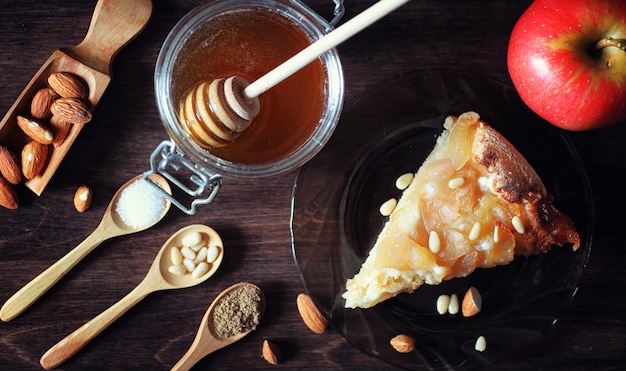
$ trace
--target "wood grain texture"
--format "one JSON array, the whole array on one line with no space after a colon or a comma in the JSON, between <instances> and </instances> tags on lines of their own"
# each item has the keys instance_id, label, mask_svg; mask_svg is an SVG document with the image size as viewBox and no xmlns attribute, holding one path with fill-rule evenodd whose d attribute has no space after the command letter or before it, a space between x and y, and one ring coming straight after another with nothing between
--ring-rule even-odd
<instances>
[{"instance_id":1,"label":"wood grain texture","mask_svg":"<svg viewBox=\"0 0 626 371\"><path fill-rule=\"evenodd\" d=\"M291 191L296 171L272 179L256 180L227 179L216 200L191 217L174 210L150 232L120 237L103 243L34 304L12 322L0 323L0 368L10 370L39 370L39 358L49 347L123 297L142 280L160 246L175 230L192 223L207 224L220 233L225 245L224 263L214 277L200 287L153 294L141 301L60 368L64 370L170 370L190 346L201 319L211 301L221 290L241 280L258 284L266 294L267 306L262 325L241 341L200 361L194 369L273 369L261 357L262 340L270 338L282 348L284 369L392 369L387 364L359 352L337 333L314 334L301 322L296 307L296 296L304 289L291 252L289 226ZM96 227L117 187L147 168L151 151L167 136L161 124L154 97L153 72L160 46L175 23L203 0L154 0L152 19L145 30L115 57L112 79L89 124L84 129L40 198L25 188L19 187L20 209L13 211L0 209L0 302L6 301L13 293L84 239ZM591 178L596 210L596 228L591 258L572 306L540 343L490 368L501 370L617 370L622 368L626 328L626 277L623 266L626 253L621 236L622 210L626 209L626 200L615 174L626 174L626 125L570 135ZM397 75L415 71L450 69L480 73L507 82L506 53L509 32L530 1L414 1L352 38L338 48L345 73L347 102L371 86ZM87 28L96 1L28 0L5 3L0 14L0 112L5 113L36 71L55 49L80 43ZM90 209L81 215L72 206L73 193L80 184L90 184L95 195ZM305 0L307 4L327 18L332 16L331 0ZM374 1L347 1L347 18L373 4Z\"/></svg>"}]
</instances>

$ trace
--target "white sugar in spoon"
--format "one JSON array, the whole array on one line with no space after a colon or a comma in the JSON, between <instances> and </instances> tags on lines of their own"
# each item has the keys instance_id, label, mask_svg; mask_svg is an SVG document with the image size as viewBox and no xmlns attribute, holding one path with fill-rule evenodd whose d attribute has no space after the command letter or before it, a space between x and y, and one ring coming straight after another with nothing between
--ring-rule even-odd
<instances>
[{"instance_id":1,"label":"white sugar in spoon","mask_svg":"<svg viewBox=\"0 0 626 371\"><path fill-rule=\"evenodd\" d=\"M221 147L227 145L242 132L247 129L260 110L259 96L304 67L329 50L335 47L409 1L410 0L381 0L333 31L332 31L252 83L247 82L243 77L237 76L200 83L189 92L183 101L179 115L181 122L186 123L193 123L196 128L200 127L200 132L196 132L205 142L215 147Z\"/></svg>"}]
</instances>

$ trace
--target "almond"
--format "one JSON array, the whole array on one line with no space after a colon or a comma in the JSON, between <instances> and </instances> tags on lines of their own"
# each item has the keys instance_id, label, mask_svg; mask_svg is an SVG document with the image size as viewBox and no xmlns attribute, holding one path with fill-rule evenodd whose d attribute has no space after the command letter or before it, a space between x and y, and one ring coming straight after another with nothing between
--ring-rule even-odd
<instances>
[{"instance_id":1,"label":"almond","mask_svg":"<svg viewBox=\"0 0 626 371\"><path fill-rule=\"evenodd\" d=\"M16 185L21 182L22 178L22 174L19 162L16 155L7 148L0 145L0 174L10 183Z\"/></svg>"},{"instance_id":2,"label":"almond","mask_svg":"<svg viewBox=\"0 0 626 371\"><path fill-rule=\"evenodd\" d=\"M300 314L304 322L311 331L318 334L322 334L326 330L328 323L321 313L319 311L313 302L310 296L304 293L300 293L297 298L297 307Z\"/></svg>"},{"instance_id":3,"label":"almond","mask_svg":"<svg viewBox=\"0 0 626 371\"><path fill-rule=\"evenodd\" d=\"M50 108L52 104L60 96L51 88L43 88L38 91L34 96L31 102L31 116L35 119L43 121L46 121L50 119L52 115Z\"/></svg>"},{"instance_id":4,"label":"almond","mask_svg":"<svg viewBox=\"0 0 626 371\"><path fill-rule=\"evenodd\" d=\"M76 191L74 197L74 205L77 211L81 213L87 210L91 204L92 198L92 190L87 185L81 185Z\"/></svg>"},{"instance_id":5,"label":"almond","mask_svg":"<svg viewBox=\"0 0 626 371\"><path fill-rule=\"evenodd\" d=\"M481 311L482 305L482 298L480 292L476 288L472 286L467 291L464 296L462 303L461 309L464 317L469 317L473 316L477 314Z\"/></svg>"},{"instance_id":6,"label":"almond","mask_svg":"<svg viewBox=\"0 0 626 371\"><path fill-rule=\"evenodd\" d=\"M61 119L57 116L53 115L50 120L50 128L53 134L54 138L52 144L56 147L61 146L64 142L72 126L72 124Z\"/></svg>"},{"instance_id":7,"label":"almond","mask_svg":"<svg viewBox=\"0 0 626 371\"><path fill-rule=\"evenodd\" d=\"M0 176L0 206L7 208L12 210L17 209L18 205L17 194L15 189L13 185L8 182L7 180Z\"/></svg>"},{"instance_id":8,"label":"almond","mask_svg":"<svg viewBox=\"0 0 626 371\"><path fill-rule=\"evenodd\" d=\"M21 159L22 171L25 178L31 180L41 173L44 167L47 159L48 147L45 145L33 140L29 142L22 148Z\"/></svg>"},{"instance_id":9,"label":"almond","mask_svg":"<svg viewBox=\"0 0 626 371\"><path fill-rule=\"evenodd\" d=\"M273 342L269 340L264 340L262 348L262 355L265 360L270 364L275 365L279 363L281 359L281 352L278 346Z\"/></svg>"},{"instance_id":10,"label":"almond","mask_svg":"<svg viewBox=\"0 0 626 371\"><path fill-rule=\"evenodd\" d=\"M85 101L77 98L59 98L51 105L51 112L61 120L75 124L81 125L90 121L92 116L91 110Z\"/></svg>"},{"instance_id":11,"label":"almond","mask_svg":"<svg viewBox=\"0 0 626 371\"><path fill-rule=\"evenodd\" d=\"M396 336L390 340L390 345L397 351L401 353L409 353L413 351L415 346L414 343L414 339L410 336L405 334L401 334Z\"/></svg>"},{"instance_id":12,"label":"almond","mask_svg":"<svg viewBox=\"0 0 626 371\"><path fill-rule=\"evenodd\" d=\"M84 80L80 77L72 73L66 72L54 72L48 78L48 82L51 88L62 97L70 98L88 99L88 87Z\"/></svg>"},{"instance_id":13,"label":"almond","mask_svg":"<svg viewBox=\"0 0 626 371\"><path fill-rule=\"evenodd\" d=\"M40 122L36 120L22 116L17 116L17 121L18 125L24 133L32 139L42 144L51 144L54 138L54 137L51 131L47 126Z\"/></svg>"}]
</instances>

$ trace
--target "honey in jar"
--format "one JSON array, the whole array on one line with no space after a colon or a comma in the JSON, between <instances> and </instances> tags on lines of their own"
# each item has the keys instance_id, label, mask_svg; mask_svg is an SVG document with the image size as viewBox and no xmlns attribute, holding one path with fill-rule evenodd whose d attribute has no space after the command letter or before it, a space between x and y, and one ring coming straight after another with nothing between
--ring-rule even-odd
<instances>
[{"instance_id":1,"label":"honey in jar","mask_svg":"<svg viewBox=\"0 0 626 371\"><path fill-rule=\"evenodd\" d=\"M200 82L230 77L236 75L253 82L309 45L312 41L303 30L284 16L265 8L256 8L227 12L216 16L200 25L185 41L177 55L172 74L172 94L175 104L181 104L187 92ZM213 155L230 162L246 164L270 163L285 157L299 148L312 134L319 122L326 104L325 91L326 70L318 59L259 96L261 109L248 128L226 146L218 148L207 148Z\"/></svg>"}]
</instances>

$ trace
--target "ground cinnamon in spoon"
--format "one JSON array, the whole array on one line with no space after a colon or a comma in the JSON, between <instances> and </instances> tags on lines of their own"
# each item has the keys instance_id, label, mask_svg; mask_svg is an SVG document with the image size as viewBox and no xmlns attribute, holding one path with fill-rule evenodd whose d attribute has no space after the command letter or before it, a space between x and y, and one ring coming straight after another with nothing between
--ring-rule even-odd
<instances>
[{"instance_id":1,"label":"ground cinnamon in spoon","mask_svg":"<svg viewBox=\"0 0 626 371\"><path fill-rule=\"evenodd\" d=\"M262 299L262 294L259 288L253 285L244 285L227 294L217 303L214 310L213 319L214 327L216 334L221 338L227 338L255 328L259 324L262 313L261 303Z\"/></svg>"}]
</instances>

